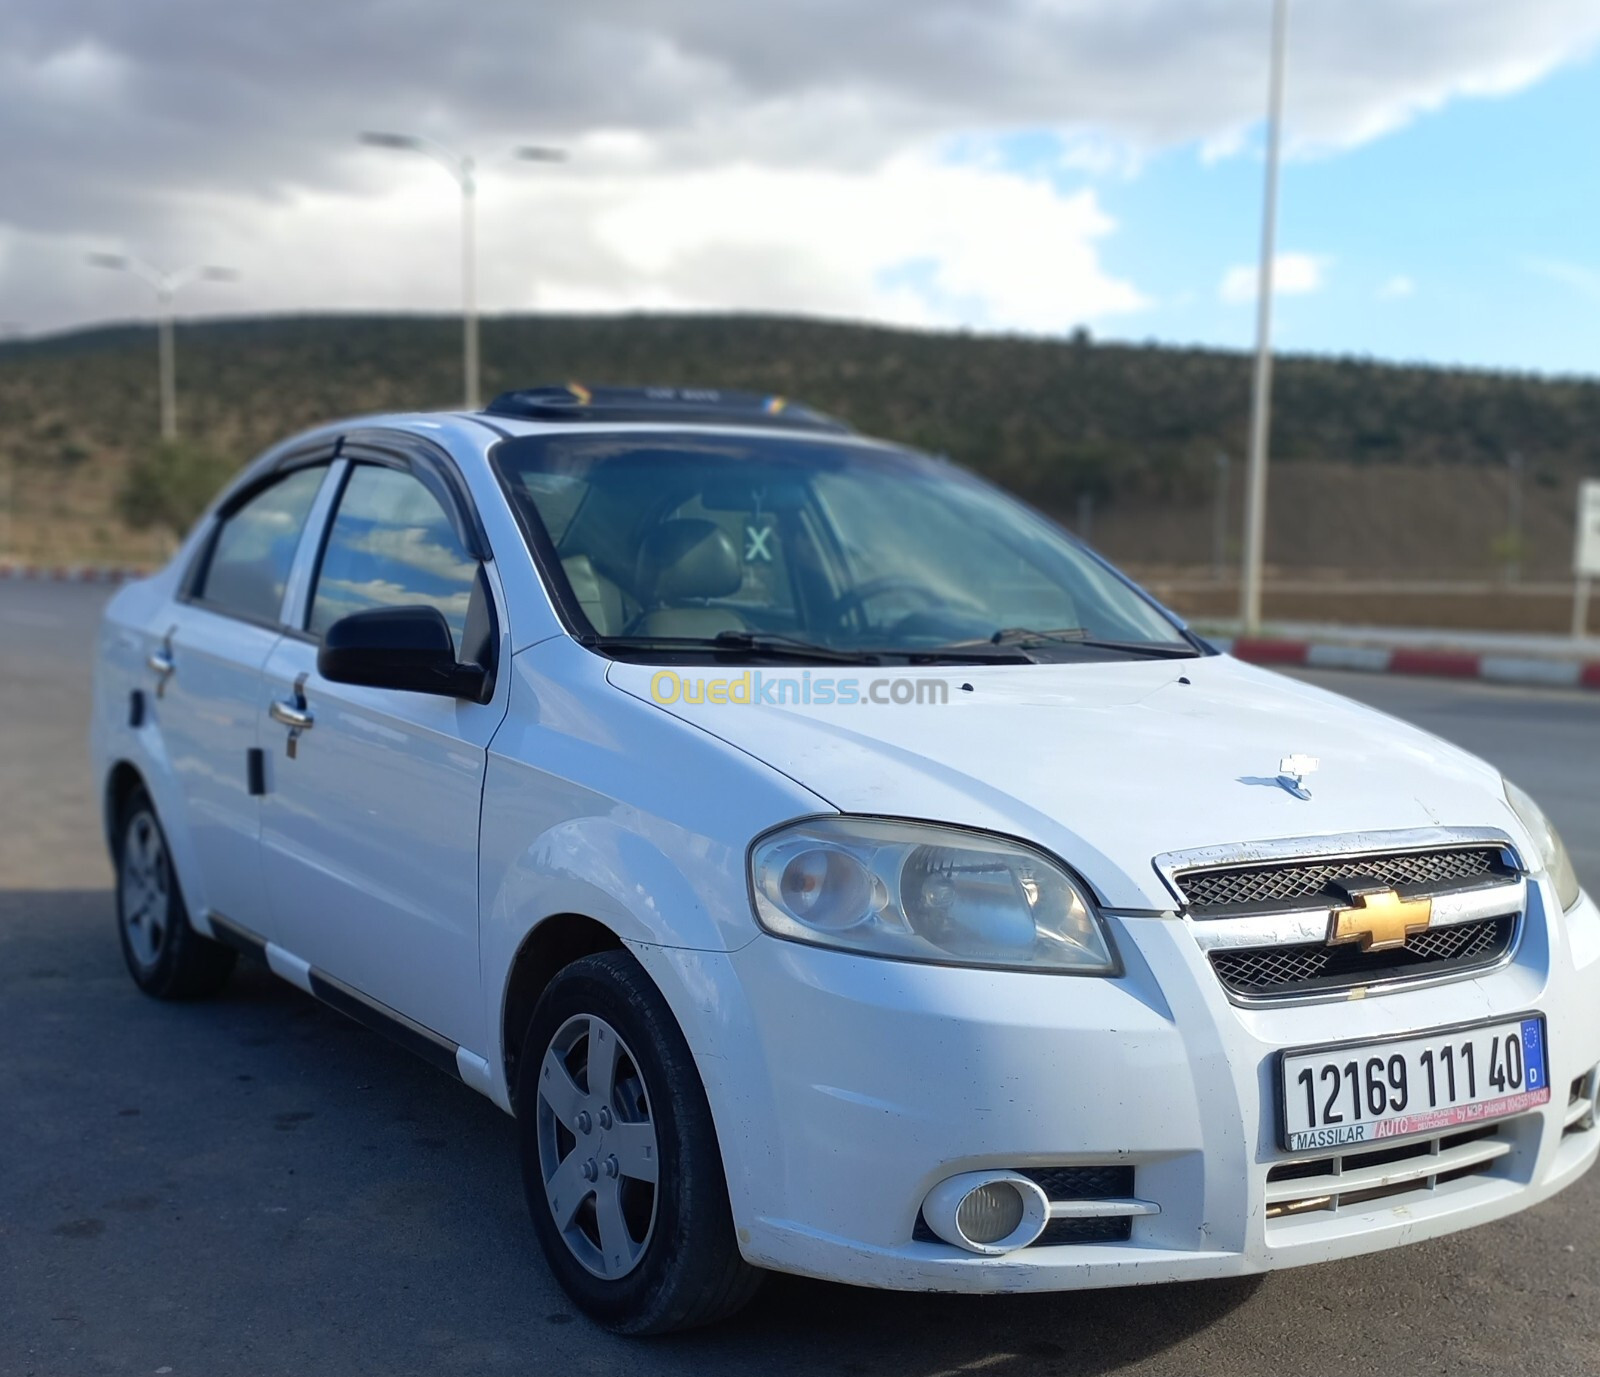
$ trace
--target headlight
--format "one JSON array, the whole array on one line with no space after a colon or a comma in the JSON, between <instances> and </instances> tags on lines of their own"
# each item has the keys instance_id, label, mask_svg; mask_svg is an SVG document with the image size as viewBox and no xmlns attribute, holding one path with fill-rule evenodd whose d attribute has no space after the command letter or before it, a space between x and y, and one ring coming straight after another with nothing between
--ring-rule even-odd
<instances>
[{"instance_id":1,"label":"headlight","mask_svg":"<svg viewBox=\"0 0 1600 1377\"><path fill-rule=\"evenodd\" d=\"M774 935L817 945L912 961L1109 975L1118 969L1105 930L1086 889L1049 856L1017 842L950 827L842 817L810 820L786 826L759 839L750 852L751 888L758 922Z\"/></svg>"},{"instance_id":2,"label":"headlight","mask_svg":"<svg viewBox=\"0 0 1600 1377\"><path fill-rule=\"evenodd\" d=\"M1561 907L1564 911L1573 907L1580 895L1580 887L1568 853L1560 836L1543 812L1529 795L1508 780L1503 780L1505 796L1511 808L1533 839L1541 867L1554 884Z\"/></svg>"}]
</instances>

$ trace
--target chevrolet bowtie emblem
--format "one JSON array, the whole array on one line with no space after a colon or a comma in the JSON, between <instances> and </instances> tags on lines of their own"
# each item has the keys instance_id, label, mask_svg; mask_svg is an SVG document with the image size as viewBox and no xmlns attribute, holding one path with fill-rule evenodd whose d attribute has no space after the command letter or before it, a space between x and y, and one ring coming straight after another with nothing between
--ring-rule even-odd
<instances>
[{"instance_id":1,"label":"chevrolet bowtie emblem","mask_svg":"<svg viewBox=\"0 0 1600 1377\"><path fill-rule=\"evenodd\" d=\"M1403 947L1410 935L1427 929L1431 921L1431 902L1430 898L1404 899L1391 889L1351 894L1352 907L1333 911L1327 945L1359 943L1362 952L1379 951Z\"/></svg>"}]
</instances>

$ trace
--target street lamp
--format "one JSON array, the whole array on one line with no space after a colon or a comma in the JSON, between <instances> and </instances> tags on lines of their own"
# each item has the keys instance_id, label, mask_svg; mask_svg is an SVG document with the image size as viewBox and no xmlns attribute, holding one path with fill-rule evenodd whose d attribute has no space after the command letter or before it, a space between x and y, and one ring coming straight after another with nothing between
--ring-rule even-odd
<instances>
[{"instance_id":1,"label":"street lamp","mask_svg":"<svg viewBox=\"0 0 1600 1377\"><path fill-rule=\"evenodd\" d=\"M1258 275L1257 332L1248 457L1247 492L1241 606L1242 633L1255 634L1260 628L1265 531L1272 356L1270 343L1285 56L1288 15L1287 0L1274 0L1267 128L1267 148L1261 253Z\"/></svg>"},{"instance_id":2,"label":"street lamp","mask_svg":"<svg viewBox=\"0 0 1600 1377\"><path fill-rule=\"evenodd\" d=\"M441 164L459 184L462 198L463 361L465 408L476 411L480 403L480 367L476 288L476 237L475 228L476 164L473 156L460 154L428 137L396 133L367 131L360 135L361 143L374 147L423 153ZM564 161L567 154L561 149L535 145L525 145L514 149L514 155L520 160L546 163Z\"/></svg>"},{"instance_id":3,"label":"street lamp","mask_svg":"<svg viewBox=\"0 0 1600 1377\"><path fill-rule=\"evenodd\" d=\"M126 271L140 278L156 292L158 303L158 351L160 390L160 431L162 440L169 442L177 438L174 322L173 317L173 298L181 288L197 281L228 282L237 280L238 274L232 269L213 266L194 266L167 273L128 255L96 253L88 255L87 260L91 265L115 271Z\"/></svg>"}]
</instances>

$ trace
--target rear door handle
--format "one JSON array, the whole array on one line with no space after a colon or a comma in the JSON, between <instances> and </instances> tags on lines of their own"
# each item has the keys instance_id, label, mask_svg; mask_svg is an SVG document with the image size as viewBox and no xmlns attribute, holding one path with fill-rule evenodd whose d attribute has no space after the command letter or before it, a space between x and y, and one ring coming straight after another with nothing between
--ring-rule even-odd
<instances>
[{"instance_id":1,"label":"rear door handle","mask_svg":"<svg viewBox=\"0 0 1600 1377\"><path fill-rule=\"evenodd\" d=\"M269 711L272 718L281 724L296 730L306 730L314 725L314 716L309 710L293 700L274 700L270 706Z\"/></svg>"}]
</instances>

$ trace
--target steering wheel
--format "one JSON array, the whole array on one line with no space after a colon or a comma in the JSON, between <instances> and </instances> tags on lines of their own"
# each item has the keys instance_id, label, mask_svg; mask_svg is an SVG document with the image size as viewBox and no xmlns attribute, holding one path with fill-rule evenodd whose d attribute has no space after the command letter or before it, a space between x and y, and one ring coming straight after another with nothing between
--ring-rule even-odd
<instances>
[{"instance_id":1,"label":"steering wheel","mask_svg":"<svg viewBox=\"0 0 1600 1377\"><path fill-rule=\"evenodd\" d=\"M926 609L942 605L947 601L943 595L905 576L889 575L869 580L846 591L833 602L823 615L832 625L841 626L851 616L864 611L866 603L879 597L894 593L909 594L921 602Z\"/></svg>"}]
</instances>

